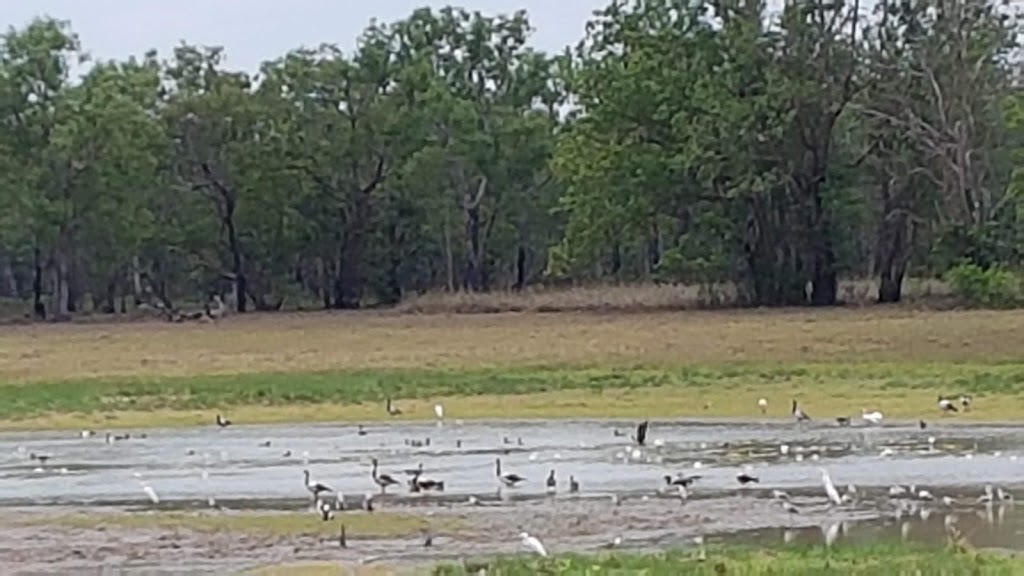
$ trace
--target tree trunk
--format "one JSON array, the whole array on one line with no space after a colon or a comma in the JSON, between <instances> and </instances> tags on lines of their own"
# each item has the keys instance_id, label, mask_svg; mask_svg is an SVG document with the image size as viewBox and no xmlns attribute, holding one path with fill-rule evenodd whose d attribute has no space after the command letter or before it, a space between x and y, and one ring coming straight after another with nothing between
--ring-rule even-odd
<instances>
[{"instance_id":1,"label":"tree trunk","mask_svg":"<svg viewBox=\"0 0 1024 576\"><path fill-rule=\"evenodd\" d=\"M387 225L387 235L389 247L388 264L386 270L384 287L381 300L383 304L396 304L401 301L402 293L401 268L402 260L401 256L403 241L402 235L398 231L398 226L394 221Z\"/></svg>"},{"instance_id":2,"label":"tree trunk","mask_svg":"<svg viewBox=\"0 0 1024 576\"><path fill-rule=\"evenodd\" d=\"M812 220L809 225L812 235L810 248L812 253L811 304L815 306L833 306L837 303L838 277L836 266L837 262L834 247L834 228L824 206L822 191L825 184L824 177L812 179L805 194L813 199L814 208L811 212ZM824 173L824 167L815 167L814 174Z\"/></svg>"},{"instance_id":3,"label":"tree trunk","mask_svg":"<svg viewBox=\"0 0 1024 576\"><path fill-rule=\"evenodd\" d=\"M52 305L54 312L54 319L62 321L69 319L69 312L70 290L68 279L68 268L67 257L62 247L58 247L54 254L53 279L53 297L54 301Z\"/></svg>"},{"instance_id":4,"label":"tree trunk","mask_svg":"<svg viewBox=\"0 0 1024 576\"><path fill-rule=\"evenodd\" d=\"M449 217L448 211L445 209L443 222L444 244L446 263L446 288L449 293L455 292L455 281L454 258L451 240L451 235Z\"/></svg>"},{"instance_id":5,"label":"tree trunk","mask_svg":"<svg viewBox=\"0 0 1024 576\"><path fill-rule=\"evenodd\" d=\"M12 298L16 298L20 297L18 283L12 265L11 260L5 257L0 257L0 296Z\"/></svg>"},{"instance_id":6,"label":"tree trunk","mask_svg":"<svg viewBox=\"0 0 1024 576\"><path fill-rule=\"evenodd\" d=\"M464 277L464 288L470 291L481 291L483 286L482 251L481 229L479 203L471 204L465 207L465 228L467 253Z\"/></svg>"},{"instance_id":7,"label":"tree trunk","mask_svg":"<svg viewBox=\"0 0 1024 576\"><path fill-rule=\"evenodd\" d=\"M37 320L46 320L46 308L42 299L43 281L43 266L40 248L36 245L33 251L33 313Z\"/></svg>"},{"instance_id":8,"label":"tree trunk","mask_svg":"<svg viewBox=\"0 0 1024 576\"><path fill-rule=\"evenodd\" d=\"M763 306L793 306L806 304L805 284L807 279L801 252L795 245L797 241L788 218L788 211L781 206L778 197L752 200L744 247L747 265L747 276L755 304Z\"/></svg>"},{"instance_id":9,"label":"tree trunk","mask_svg":"<svg viewBox=\"0 0 1024 576\"><path fill-rule=\"evenodd\" d=\"M365 230L369 217L369 195L357 191L352 211L346 222L339 261L338 276L336 280L334 307L340 309L358 309L361 305L364 287L363 266L365 235Z\"/></svg>"},{"instance_id":10,"label":"tree trunk","mask_svg":"<svg viewBox=\"0 0 1024 576\"><path fill-rule=\"evenodd\" d=\"M143 292L140 261L138 255L132 256L132 264L130 274L130 279L133 291L133 297L134 303L137 307L141 303L141 299Z\"/></svg>"},{"instance_id":11,"label":"tree trunk","mask_svg":"<svg viewBox=\"0 0 1024 576\"><path fill-rule=\"evenodd\" d=\"M101 309L102 313L107 314L113 314L116 312L117 290L118 279L120 273L111 276L106 284L104 294L104 303Z\"/></svg>"},{"instance_id":12,"label":"tree trunk","mask_svg":"<svg viewBox=\"0 0 1024 576\"><path fill-rule=\"evenodd\" d=\"M332 305L331 290L329 276L323 257L318 257L315 259L316 277L316 289L321 298L324 309L330 309Z\"/></svg>"},{"instance_id":13,"label":"tree trunk","mask_svg":"<svg viewBox=\"0 0 1024 576\"><path fill-rule=\"evenodd\" d=\"M879 223L876 259L876 267L879 277L878 303L898 303L902 296L902 283L909 260L911 241L911 233L908 219L905 212L895 210L886 183L886 189L883 189L883 214Z\"/></svg>"}]
</instances>

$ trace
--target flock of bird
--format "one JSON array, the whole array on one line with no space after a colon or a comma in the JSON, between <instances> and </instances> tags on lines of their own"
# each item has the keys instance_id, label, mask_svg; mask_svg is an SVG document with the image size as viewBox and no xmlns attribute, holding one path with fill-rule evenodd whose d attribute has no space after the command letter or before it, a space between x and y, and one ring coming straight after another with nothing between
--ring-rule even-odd
<instances>
[{"instance_id":1,"label":"flock of bird","mask_svg":"<svg viewBox=\"0 0 1024 576\"><path fill-rule=\"evenodd\" d=\"M338 513L350 509L341 490L335 490L330 484L314 478L309 469L303 469L303 486L310 496L313 510L325 521L333 520ZM922 503L936 502L951 508L958 500L950 495L937 496L928 490L914 486L891 486L885 495L893 503L897 514L916 513ZM820 468L821 483L826 501L830 507L840 507L854 504L866 495L851 484L841 493L825 468ZM411 493L445 492L445 481L426 477L423 464L419 463L417 467L405 470L405 483ZM683 504L690 498L690 491L703 476L679 473L662 477L664 484L657 492L675 491ZM500 456L494 460L494 473L499 494L503 488L515 489L527 482L527 478L503 468ZM390 488L404 484L391 473L382 472L377 459L372 458L369 477L384 496ZM937 399L938 409L945 414L971 410L971 396L962 395L956 400L942 396ZM1002 487L988 485L976 501L982 503L1013 501L1013 496ZM803 510L786 492L772 489L770 498L789 514L801 514ZM523 546L536 554L547 556L547 550L537 537L521 530L519 537ZM646 420L637 425L629 440L639 448L647 445L650 421ZM735 478L741 489L762 481L747 465ZM792 399L791 414L798 424L812 420L797 399ZM882 412L861 409L861 419L868 425L880 425L884 418ZM548 494L554 494L559 488L555 470L551 469L543 483ZM141 488L153 502L160 502L156 491L136 473ZM366 492L358 508L370 512L374 510L374 493ZM402 414L401 409L388 397L384 409L393 417ZM214 424L221 429L233 426L232 421L217 413ZM580 482L571 474L568 479L568 493L580 492ZM130 439L128 434L114 435L107 433L104 440L108 443ZM434 408L439 427L444 421L444 407L438 403ZM851 418L839 415L835 420L839 426L851 426ZM768 400L762 397L756 404L763 414L767 412ZM32 453L31 458L45 464L51 456ZM521 437L515 440L505 437L503 443L523 445ZM346 546L344 524L340 525L341 546ZM622 500L614 493L611 500L616 507ZM623 437L628 434L615 428L613 435ZM94 431L82 431L83 438L95 435ZM468 504L479 503L475 496L469 496ZM788 453L788 446L782 445L779 451L784 455ZM357 432L361 436L368 432L360 425ZM654 440L655 446L663 446L663 440ZM428 535L425 545L430 546L433 539ZM420 444L430 445L428 438ZM927 425L920 421L921 429Z\"/></svg>"}]
</instances>

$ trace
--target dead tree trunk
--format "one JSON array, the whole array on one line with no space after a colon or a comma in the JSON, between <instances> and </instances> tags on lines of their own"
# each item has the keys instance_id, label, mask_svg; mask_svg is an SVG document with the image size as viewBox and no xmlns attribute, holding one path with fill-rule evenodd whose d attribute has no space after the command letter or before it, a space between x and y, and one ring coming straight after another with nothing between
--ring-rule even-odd
<instances>
[{"instance_id":1,"label":"dead tree trunk","mask_svg":"<svg viewBox=\"0 0 1024 576\"><path fill-rule=\"evenodd\" d=\"M483 267L483 242L481 230L480 204L486 192L488 180L486 176L483 176L475 193L469 189L464 192L463 207L465 218L465 229L467 252L464 279L464 288L470 291L479 291L483 289L484 276Z\"/></svg>"}]
</instances>

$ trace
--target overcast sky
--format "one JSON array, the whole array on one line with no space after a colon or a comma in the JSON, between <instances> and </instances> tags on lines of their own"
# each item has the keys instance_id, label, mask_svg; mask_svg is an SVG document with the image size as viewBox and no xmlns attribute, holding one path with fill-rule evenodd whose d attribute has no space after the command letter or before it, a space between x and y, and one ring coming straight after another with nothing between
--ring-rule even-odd
<instances>
[{"instance_id":1,"label":"overcast sky","mask_svg":"<svg viewBox=\"0 0 1024 576\"><path fill-rule=\"evenodd\" d=\"M181 39L194 44L225 46L229 67L255 72L262 61L273 59L301 45L315 46L323 42L336 43L347 51L353 47L355 39L373 17L383 22L405 18L416 8L426 6L437 8L451 4L490 14L511 13L520 8L528 10L534 29L533 46L553 52L578 40L592 11L607 5L607 0L468 0L458 1L418 0L50 0L15 1L8 0L0 11L0 24L4 30L12 26L22 27L36 16L46 15L70 21L85 47L94 57L106 59L140 55L150 48L156 48L165 57Z\"/></svg>"}]
</instances>

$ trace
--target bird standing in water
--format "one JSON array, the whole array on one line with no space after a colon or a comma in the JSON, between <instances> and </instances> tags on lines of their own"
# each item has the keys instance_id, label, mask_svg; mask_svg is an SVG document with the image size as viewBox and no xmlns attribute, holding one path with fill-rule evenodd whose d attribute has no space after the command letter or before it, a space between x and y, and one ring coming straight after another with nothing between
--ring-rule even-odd
<instances>
[{"instance_id":1,"label":"bird standing in water","mask_svg":"<svg viewBox=\"0 0 1024 576\"><path fill-rule=\"evenodd\" d=\"M644 446L645 443L649 425L649 421L645 419L645 421L638 425L636 435L632 439L640 446Z\"/></svg>"}]
</instances>

